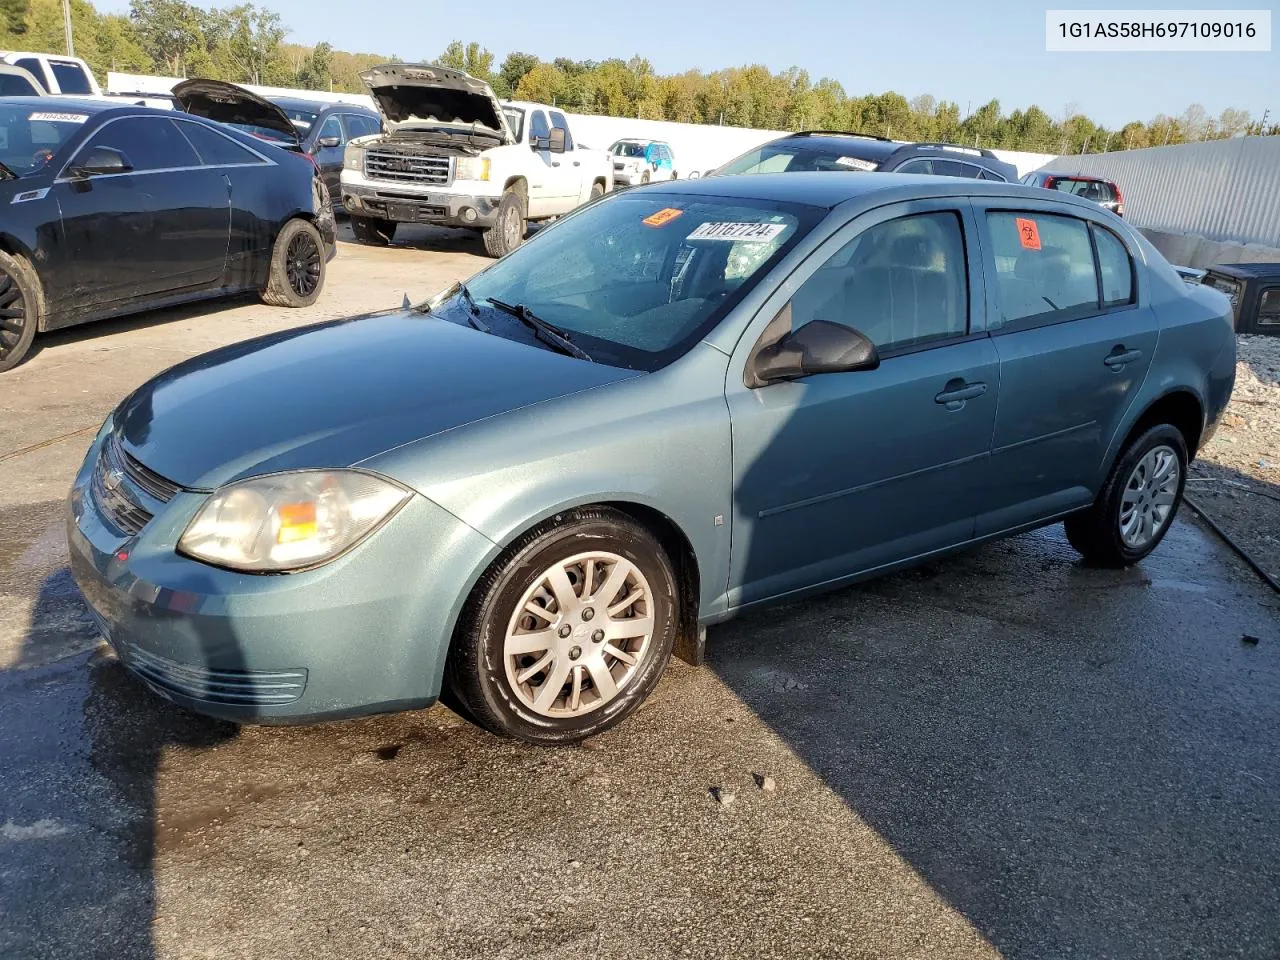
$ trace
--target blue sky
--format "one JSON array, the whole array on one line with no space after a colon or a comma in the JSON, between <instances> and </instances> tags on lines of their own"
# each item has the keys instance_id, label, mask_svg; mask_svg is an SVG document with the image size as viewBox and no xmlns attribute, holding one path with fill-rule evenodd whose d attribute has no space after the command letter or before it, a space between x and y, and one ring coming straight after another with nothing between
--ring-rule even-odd
<instances>
[{"instance_id":1,"label":"blue sky","mask_svg":"<svg viewBox=\"0 0 1280 960\"><path fill-rule=\"evenodd\" d=\"M263 4L280 13L293 41L311 44L325 39L340 49L395 54L410 60L434 58L451 39L476 40L495 53L497 62L514 49L551 59L557 56L598 60L642 54L662 73L756 63L778 70L795 65L808 69L812 78L833 76L853 95L896 90L909 98L924 93L959 102L962 113L996 97L1005 111L1035 103L1057 118L1069 103L1108 126L1161 113L1178 114L1195 101L1215 115L1227 106L1280 116L1280 52L1258 53L1049 53L1044 50L1045 9L1072 6L1065 2L914 0L867 3L863 0L633 0L625 20L610 4L558 0L425 3L421 0L265 0ZM1265 8L1273 0L1239 0L1230 7L1202 0L1197 4L1170 4L1170 8ZM1125 9L1142 4L1087 0L1074 7ZM127 11L128 0L99 0L100 8Z\"/></svg>"}]
</instances>

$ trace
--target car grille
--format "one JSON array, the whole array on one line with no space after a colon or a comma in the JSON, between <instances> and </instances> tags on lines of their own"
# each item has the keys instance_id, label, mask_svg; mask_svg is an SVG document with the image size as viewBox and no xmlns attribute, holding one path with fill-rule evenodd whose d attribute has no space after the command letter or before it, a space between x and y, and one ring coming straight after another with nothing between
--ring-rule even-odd
<instances>
[{"instance_id":1,"label":"car grille","mask_svg":"<svg viewBox=\"0 0 1280 960\"><path fill-rule=\"evenodd\" d=\"M448 185L452 178L452 158L440 156L418 156L384 152L367 151L365 157L365 176L370 179L395 182Z\"/></svg>"},{"instance_id":2,"label":"car grille","mask_svg":"<svg viewBox=\"0 0 1280 960\"><path fill-rule=\"evenodd\" d=\"M273 672L217 670L181 664L128 644L120 654L125 664L145 681L161 691L209 702L245 705L272 705L284 704L297 700L304 692L307 680L307 671L303 669Z\"/></svg>"},{"instance_id":3,"label":"car grille","mask_svg":"<svg viewBox=\"0 0 1280 960\"><path fill-rule=\"evenodd\" d=\"M157 502L166 503L181 490L179 486L151 471L124 450L117 437L112 435L104 444L95 467L91 487L94 498L104 518L121 533L128 536L136 535L152 518L152 513L143 506L139 493Z\"/></svg>"}]
</instances>

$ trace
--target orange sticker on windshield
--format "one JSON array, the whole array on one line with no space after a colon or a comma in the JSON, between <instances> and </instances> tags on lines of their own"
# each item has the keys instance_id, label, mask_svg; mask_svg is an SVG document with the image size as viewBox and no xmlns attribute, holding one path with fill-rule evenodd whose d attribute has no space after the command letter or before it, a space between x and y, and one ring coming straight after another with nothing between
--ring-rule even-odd
<instances>
[{"instance_id":1,"label":"orange sticker on windshield","mask_svg":"<svg viewBox=\"0 0 1280 960\"><path fill-rule=\"evenodd\" d=\"M655 227L660 227L682 215L683 211L675 208L665 208L656 212L643 220L643 224Z\"/></svg>"},{"instance_id":2,"label":"orange sticker on windshield","mask_svg":"<svg viewBox=\"0 0 1280 960\"><path fill-rule=\"evenodd\" d=\"M1015 222L1022 248L1040 251L1041 245L1037 224L1034 220L1023 218L1015 218Z\"/></svg>"}]
</instances>

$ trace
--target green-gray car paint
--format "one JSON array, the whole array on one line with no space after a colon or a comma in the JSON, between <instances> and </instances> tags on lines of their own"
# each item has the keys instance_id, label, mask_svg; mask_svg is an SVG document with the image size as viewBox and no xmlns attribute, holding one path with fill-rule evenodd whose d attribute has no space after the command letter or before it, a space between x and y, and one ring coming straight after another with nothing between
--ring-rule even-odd
<instances>
[{"instance_id":1,"label":"green-gray car paint","mask_svg":"<svg viewBox=\"0 0 1280 960\"><path fill-rule=\"evenodd\" d=\"M1092 502L1131 428L1157 403L1195 411L1194 435L1205 440L1230 399L1236 357L1228 303L1217 292L1187 286L1135 229L1093 204L1015 185L893 175L790 174L679 182L646 191L672 200L707 195L785 200L825 208L824 217L685 355L651 373L581 361L412 311L396 312L267 337L188 361L145 385L119 407L91 448L71 493L68 527L75 578L118 643L197 668L228 671L306 671L305 693L281 705L218 703L161 690L190 709L238 720L295 721L428 705L440 694L446 651L466 597L503 548L538 523L579 505L623 504L689 553L699 621L717 623L749 605L843 584L970 543L1052 522ZM746 358L766 327L825 258L873 222L936 208L960 213L968 246L971 335L963 340L888 358L875 370L819 376L752 389L746 385ZM265 577L220 569L176 554L176 541L210 489L235 479L284 470L353 466L391 479L415 493L404 508L346 555L306 572ZM1058 212L1099 223L1125 240L1136 268L1137 305L1099 318L988 336L984 319L994 307L987 208ZM113 432L145 466L185 488L134 538L120 538L98 519L87 487L98 452ZM934 401L943 384L960 374L983 377L993 388L956 411ZM1145 361L1117 376L1102 361L1119 341L1138 344ZM1033 479L1020 491L1001 479L1014 470Z\"/></svg>"}]
</instances>

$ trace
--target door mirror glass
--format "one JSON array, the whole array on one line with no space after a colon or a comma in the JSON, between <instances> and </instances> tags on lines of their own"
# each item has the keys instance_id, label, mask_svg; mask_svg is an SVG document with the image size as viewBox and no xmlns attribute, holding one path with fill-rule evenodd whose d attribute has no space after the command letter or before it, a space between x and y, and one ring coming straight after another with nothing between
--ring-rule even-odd
<instances>
[{"instance_id":1,"label":"door mirror glass","mask_svg":"<svg viewBox=\"0 0 1280 960\"><path fill-rule=\"evenodd\" d=\"M322 149L332 148L340 146L341 142L341 138L337 136L326 136L320 138L317 142L318 147Z\"/></svg>"},{"instance_id":2,"label":"door mirror glass","mask_svg":"<svg viewBox=\"0 0 1280 960\"><path fill-rule=\"evenodd\" d=\"M566 148L566 140L564 128L554 127L550 131L547 140L547 149L553 153L564 153Z\"/></svg>"},{"instance_id":3,"label":"door mirror glass","mask_svg":"<svg viewBox=\"0 0 1280 960\"><path fill-rule=\"evenodd\" d=\"M783 380L791 380L818 374L876 369L880 363L878 352L873 342L859 331L843 325L824 320L813 320L758 351L753 358L751 371L754 387Z\"/></svg>"},{"instance_id":4,"label":"door mirror glass","mask_svg":"<svg viewBox=\"0 0 1280 960\"><path fill-rule=\"evenodd\" d=\"M89 150L87 154L75 162L69 171L73 177L86 177L125 173L132 171L133 167L122 151L112 148L99 146Z\"/></svg>"}]
</instances>

